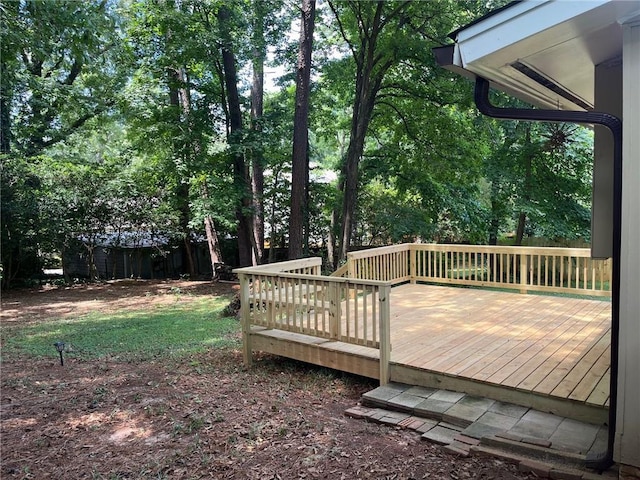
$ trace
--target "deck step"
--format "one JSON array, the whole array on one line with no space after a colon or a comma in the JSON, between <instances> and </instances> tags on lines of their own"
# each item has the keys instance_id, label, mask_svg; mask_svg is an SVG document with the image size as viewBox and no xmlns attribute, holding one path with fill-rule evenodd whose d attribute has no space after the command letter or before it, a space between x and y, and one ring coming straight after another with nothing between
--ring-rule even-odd
<instances>
[{"instance_id":1,"label":"deck step","mask_svg":"<svg viewBox=\"0 0 640 480\"><path fill-rule=\"evenodd\" d=\"M588 453L596 453L606 450L607 427L590 424L516 405L447 390L440 390L395 383L390 383L363 394L361 401L363 408L381 409L402 414L411 417L438 422L442 426L460 431L465 436L485 442L489 441L488 446L493 447L497 443L525 449L534 448L543 448L553 453L562 452L575 456L581 462Z\"/></svg>"},{"instance_id":2,"label":"deck step","mask_svg":"<svg viewBox=\"0 0 640 480\"><path fill-rule=\"evenodd\" d=\"M593 425L515 405L447 390L432 389L396 383L392 383L363 394L360 405L347 410L345 414L351 417L413 430L421 434L423 439L443 446L449 453L466 456L472 454L496 456L519 465L522 471L531 471L540 476L548 478L596 478L594 474L584 468L587 455L606 451L607 427ZM561 472L570 476L557 476Z\"/></svg>"}]
</instances>

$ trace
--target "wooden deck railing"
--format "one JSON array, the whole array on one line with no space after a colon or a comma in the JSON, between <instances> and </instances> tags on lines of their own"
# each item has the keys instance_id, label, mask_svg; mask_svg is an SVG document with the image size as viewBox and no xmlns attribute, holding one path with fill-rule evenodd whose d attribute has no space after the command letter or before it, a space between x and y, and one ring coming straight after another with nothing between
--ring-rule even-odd
<instances>
[{"instance_id":1,"label":"wooden deck railing","mask_svg":"<svg viewBox=\"0 0 640 480\"><path fill-rule=\"evenodd\" d=\"M400 244L391 246L375 248L361 251L348 253L347 258L347 264L348 278L375 280L390 282L393 284L401 283L411 279L410 262L411 244Z\"/></svg>"},{"instance_id":2,"label":"wooden deck railing","mask_svg":"<svg viewBox=\"0 0 640 480\"><path fill-rule=\"evenodd\" d=\"M414 252L413 259L414 267L412 279L455 284L511 288L517 289L524 293L528 291L538 291L599 296L610 296L610 261L590 259L590 249L578 248L474 246L456 245L427 245L418 244L410 246Z\"/></svg>"},{"instance_id":3,"label":"wooden deck railing","mask_svg":"<svg viewBox=\"0 0 640 480\"><path fill-rule=\"evenodd\" d=\"M478 246L443 244L404 244L348 253L348 278L385 280L393 284L408 281L420 281L473 286L494 287L517 289L522 292L537 291L596 296L610 296L611 260L590 259L590 249L582 248Z\"/></svg>"},{"instance_id":4,"label":"wooden deck railing","mask_svg":"<svg viewBox=\"0 0 640 480\"><path fill-rule=\"evenodd\" d=\"M389 282L323 276L319 275L321 262L320 257L303 260L251 267L235 270L239 277L241 286L241 306L244 358L248 365L251 361L251 326L258 326L304 334L316 337L379 349L380 361L380 380L382 384L387 383L389 377L388 368L390 356L390 313L389 298L391 286Z\"/></svg>"}]
</instances>

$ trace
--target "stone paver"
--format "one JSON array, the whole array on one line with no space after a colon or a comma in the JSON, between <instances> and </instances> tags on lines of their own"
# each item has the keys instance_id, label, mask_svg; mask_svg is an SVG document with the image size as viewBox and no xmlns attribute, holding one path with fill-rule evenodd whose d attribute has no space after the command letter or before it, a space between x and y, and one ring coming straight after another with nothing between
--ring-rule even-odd
<instances>
[{"instance_id":1,"label":"stone paver","mask_svg":"<svg viewBox=\"0 0 640 480\"><path fill-rule=\"evenodd\" d=\"M421 434L421 438L441 445L449 453L462 456L475 455L488 455L517 465L522 472L530 472L539 477L555 480L588 480L615 479L607 472L601 477L583 469L585 452L600 453L605 451L607 446L607 427L596 426L514 405L455 392L400 384L389 384L362 395L364 404L349 409L344 413L348 416L413 430Z\"/></svg>"},{"instance_id":2,"label":"stone paver","mask_svg":"<svg viewBox=\"0 0 640 480\"><path fill-rule=\"evenodd\" d=\"M486 408L463 404L461 403L457 403L444 412L443 416L443 420L453 424L459 425L465 427L471 424L480 418L484 414L486 413Z\"/></svg>"},{"instance_id":3,"label":"stone paver","mask_svg":"<svg viewBox=\"0 0 640 480\"><path fill-rule=\"evenodd\" d=\"M547 464L528 459L520 462L518 467L519 471L524 472L530 472L534 474L539 477L545 478L549 478L551 470L551 466Z\"/></svg>"},{"instance_id":4,"label":"stone paver","mask_svg":"<svg viewBox=\"0 0 640 480\"><path fill-rule=\"evenodd\" d=\"M504 431L504 429L497 427L485 424L478 422L476 422L465 428L462 432L465 435L473 438L480 439L491 436Z\"/></svg>"},{"instance_id":5,"label":"stone paver","mask_svg":"<svg viewBox=\"0 0 640 480\"><path fill-rule=\"evenodd\" d=\"M534 437L526 437L526 436L521 439L521 443L547 448L551 447L552 443L550 440L536 438Z\"/></svg>"},{"instance_id":6,"label":"stone paver","mask_svg":"<svg viewBox=\"0 0 640 480\"><path fill-rule=\"evenodd\" d=\"M507 416L518 418L518 419L525 415L529 409L521 406L495 401L488 410L492 412Z\"/></svg>"},{"instance_id":7,"label":"stone paver","mask_svg":"<svg viewBox=\"0 0 640 480\"><path fill-rule=\"evenodd\" d=\"M471 437L465 436L464 434L460 433L454 437L454 440L458 442L463 443L467 445L477 445L481 442L479 440Z\"/></svg>"},{"instance_id":8,"label":"stone paver","mask_svg":"<svg viewBox=\"0 0 640 480\"><path fill-rule=\"evenodd\" d=\"M595 425L588 424L565 418L559 425L549 440L550 440L554 449L566 450L574 453L587 454L596 439L600 427Z\"/></svg>"},{"instance_id":9,"label":"stone paver","mask_svg":"<svg viewBox=\"0 0 640 480\"><path fill-rule=\"evenodd\" d=\"M455 441L450 444L444 446L444 450L452 454L464 457L468 457L470 453L469 449L469 445L468 445Z\"/></svg>"},{"instance_id":10,"label":"stone paver","mask_svg":"<svg viewBox=\"0 0 640 480\"><path fill-rule=\"evenodd\" d=\"M442 401L430 398L427 399L417 405L414 409L415 414L429 418L434 418L440 420L442 419L442 414L454 405L454 403Z\"/></svg>"},{"instance_id":11,"label":"stone paver","mask_svg":"<svg viewBox=\"0 0 640 480\"><path fill-rule=\"evenodd\" d=\"M552 480L582 480L583 476L581 471L572 469L570 470L565 469L551 468L549 476Z\"/></svg>"},{"instance_id":12,"label":"stone paver","mask_svg":"<svg viewBox=\"0 0 640 480\"><path fill-rule=\"evenodd\" d=\"M372 409L367 407L359 406L355 406L345 411L345 415L346 415L353 418L360 419L368 417L371 412Z\"/></svg>"},{"instance_id":13,"label":"stone paver","mask_svg":"<svg viewBox=\"0 0 640 480\"><path fill-rule=\"evenodd\" d=\"M437 389L417 386L414 386L405 391L409 394L425 398L427 398L433 394L434 393L438 391Z\"/></svg>"},{"instance_id":14,"label":"stone paver","mask_svg":"<svg viewBox=\"0 0 640 480\"><path fill-rule=\"evenodd\" d=\"M608 429L606 426L602 426L599 430L595 440L588 454L589 455L599 455L607 450L608 442Z\"/></svg>"},{"instance_id":15,"label":"stone paver","mask_svg":"<svg viewBox=\"0 0 640 480\"><path fill-rule=\"evenodd\" d=\"M373 408L367 417L367 418L373 421L378 421L383 417L386 415L386 411L382 409L376 408L374 410Z\"/></svg>"},{"instance_id":16,"label":"stone paver","mask_svg":"<svg viewBox=\"0 0 640 480\"><path fill-rule=\"evenodd\" d=\"M468 395L463 396L457 403L461 405L465 405L474 407L478 408L482 408L486 411L490 409L496 402L490 399L480 397L476 397Z\"/></svg>"},{"instance_id":17,"label":"stone paver","mask_svg":"<svg viewBox=\"0 0 640 480\"><path fill-rule=\"evenodd\" d=\"M373 390L362 395L363 400L367 403L378 406L385 406L389 400L399 395L408 388L399 384L389 384L387 385L381 386Z\"/></svg>"},{"instance_id":18,"label":"stone paver","mask_svg":"<svg viewBox=\"0 0 640 480\"><path fill-rule=\"evenodd\" d=\"M456 392L445 390L439 390L432 394L429 398L429 400L436 400L445 402L456 403L466 395L463 393Z\"/></svg>"},{"instance_id":19,"label":"stone paver","mask_svg":"<svg viewBox=\"0 0 640 480\"><path fill-rule=\"evenodd\" d=\"M439 425L424 433L421 437L423 440L427 440L433 443L443 445L447 445L452 443L455 436L459 433L458 431L449 429Z\"/></svg>"},{"instance_id":20,"label":"stone paver","mask_svg":"<svg viewBox=\"0 0 640 480\"><path fill-rule=\"evenodd\" d=\"M484 414L477 420L478 422L489 426L494 427L499 430L507 431L516 425L518 421L517 418L490 411L489 411Z\"/></svg>"},{"instance_id":21,"label":"stone paver","mask_svg":"<svg viewBox=\"0 0 640 480\"><path fill-rule=\"evenodd\" d=\"M405 391L387 401L389 407L400 409L399 410L411 412L414 408L426 400L424 397L413 395Z\"/></svg>"},{"instance_id":22,"label":"stone paver","mask_svg":"<svg viewBox=\"0 0 640 480\"><path fill-rule=\"evenodd\" d=\"M418 417L413 416L409 416L400 422L398 426L412 430L416 430L421 427L425 423L425 419Z\"/></svg>"},{"instance_id":23,"label":"stone paver","mask_svg":"<svg viewBox=\"0 0 640 480\"><path fill-rule=\"evenodd\" d=\"M563 417L533 410L529 410L517 423L511 430L512 433L520 434L526 436L544 439L549 439L553 434L563 419Z\"/></svg>"},{"instance_id":24,"label":"stone paver","mask_svg":"<svg viewBox=\"0 0 640 480\"><path fill-rule=\"evenodd\" d=\"M419 433L424 433L430 430L436 426L437 426L437 421L433 420L425 419L425 421L423 425L415 429Z\"/></svg>"},{"instance_id":25,"label":"stone paver","mask_svg":"<svg viewBox=\"0 0 640 480\"><path fill-rule=\"evenodd\" d=\"M456 432L460 432L465 428L458 425L452 424L445 421L438 422L438 426L440 426L448 429L458 431Z\"/></svg>"},{"instance_id":26,"label":"stone paver","mask_svg":"<svg viewBox=\"0 0 640 480\"><path fill-rule=\"evenodd\" d=\"M533 437L524 436L507 431L495 435L496 437L516 442L547 448L551 447L551 441L544 439L537 438Z\"/></svg>"},{"instance_id":27,"label":"stone paver","mask_svg":"<svg viewBox=\"0 0 640 480\"><path fill-rule=\"evenodd\" d=\"M387 411L387 413L379 419L380 422L385 424L392 425L397 425L403 421L410 417L410 415L405 413L395 412L391 411Z\"/></svg>"}]
</instances>

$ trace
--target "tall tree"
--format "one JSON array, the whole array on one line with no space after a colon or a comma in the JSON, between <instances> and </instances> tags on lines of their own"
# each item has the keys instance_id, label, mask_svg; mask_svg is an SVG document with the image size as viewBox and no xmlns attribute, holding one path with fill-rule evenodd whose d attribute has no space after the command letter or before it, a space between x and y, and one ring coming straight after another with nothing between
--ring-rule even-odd
<instances>
[{"instance_id":1,"label":"tall tree","mask_svg":"<svg viewBox=\"0 0 640 480\"><path fill-rule=\"evenodd\" d=\"M291 195L291 211L289 229L289 240L288 255L289 259L296 259L301 257L303 253L303 231L308 215L309 152L308 122L312 48L313 50L313 34L315 19L315 0L303 0L301 8L301 26L296 77L296 92L293 141Z\"/></svg>"},{"instance_id":2,"label":"tall tree","mask_svg":"<svg viewBox=\"0 0 640 480\"><path fill-rule=\"evenodd\" d=\"M349 142L342 164L339 188L341 195L341 205L334 212L335 223L340 225L334 263L345 258L351 244L359 185L359 165L364 153L367 134L382 90L387 87L385 80L392 69L397 68L411 71L424 60L424 52L444 38L451 27L450 10L454 7L448 2L421 2L399 1L359 2L358 1L336 2L330 1L329 5L334 14L341 35L350 50L355 69L355 84ZM388 94L384 101L391 105L392 99Z\"/></svg>"},{"instance_id":3,"label":"tall tree","mask_svg":"<svg viewBox=\"0 0 640 480\"><path fill-rule=\"evenodd\" d=\"M262 263L264 259L265 229L264 195L265 181L265 167L263 134L264 96L264 71L267 54L268 35L272 33L277 22L277 16L274 11L279 6L279 2L268 2L264 0L251 0L251 56L252 70L251 95L251 119L250 126L254 140L254 146L251 150L251 187L253 199L253 231L256 250L254 254L256 263Z\"/></svg>"},{"instance_id":4,"label":"tall tree","mask_svg":"<svg viewBox=\"0 0 640 480\"><path fill-rule=\"evenodd\" d=\"M221 5L218 11L218 19L221 36L221 46L222 62L228 119L228 139L231 149L230 154L232 158L234 184L239 200L236 204L235 212L237 223L239 260L241 266L256 264L255 251L255 238L252 231L251 202L251 195L250 184L247 167L241 146L243 131L243 124L240 97L238 90L238 79L234 49L232 38L232 17L231 10L225 5Z\"/></svg>"}]
</instances>

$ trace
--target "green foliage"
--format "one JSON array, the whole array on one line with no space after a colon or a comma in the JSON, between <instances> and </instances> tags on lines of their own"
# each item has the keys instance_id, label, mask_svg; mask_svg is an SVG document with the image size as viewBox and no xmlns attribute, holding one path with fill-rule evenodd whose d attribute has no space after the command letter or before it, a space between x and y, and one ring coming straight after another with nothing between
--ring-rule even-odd
<instances>
[{"instance_id":1,"label":"green foliage","mask_svg":"<svg viewBox=\"0 0 640 480\"><path fill-rule=\"evenodd\" d=\"M30 165L21 157L13 155L2 155L0 169L0 192L1 196L0 223L1 243L2 287L7 288L15 278L27 278L38 271L40 261L38 257L40 221L38 216L40 179L33 171Z\"/></svg>"},{"instance_id":2,"label":"green foliage","mask_svg":"<svg viewBox=\"0 0 640 480\"><path fill-rule=\"evenodd\" d=\"M90 252L99 236L139 232L168 235L177 242L203 232L204 219L212 219L220 237L237 235L237 208L246 216L254 215L255 202L235 183L233 158L241 158L249 175L253 161L265 168L264 204L267 240L274 246L286 246L289 219L296 40L287 35L297 11L281 0L224 2L220 0L60 1L27 0L0 4L2 81L0 86L2 149L2 288L16 278L37 275L45 257L59 255L83 237L85 251ZM318 4L310 108L310 244L326 245L344 197L342 171L359 118L370 107L366 128L358 130L362 140L352 232L354 244L377 244L413 240L486 243L516 231L519 220L524 219L524 235L589 239L592 135L587 129L496 121L479 116L472 101L472 84L436 66L429 49L445 42L448 32L505 2L439 0L427 2L331 2ZM265 68L282 70L279 91L266 92L262 119L250 119L250 68L269 52ZM237 63L242 125L255 125L229 137L228 94L223 75L221 45L232 47ZM372 54L367 89L359 84L368 53ZM230 14L221 26L218 15L222 5ZM378 11L381 28L372 28ZM502 95L496 103L514 103Z\"/></svg>"},{"instance_id":3,"label":"green foliage","mask_svg":"<svg viewBox=\"0 0 640 480\"><path fill-rule=\"evenodd\" d=\"M52 344L61 340L68 346L65 356L82 359L111 357L126 360L143 360L152 358L186 354L203 351L209 348L218 348L238 344L235 335L239 329L239 322L234 318L222 318L221 313L229 298L219 297L152 309L108 314L96 312L75 318L52 319L27 326L3 326L3 356L11 357L22 355L54 357L58 355Z\"/></svg>"},{"instance_id":4,"label":"green foliage","mask_svg":"<svg viewBox=\"0 0 640 480\"><path fill-rule=\"evenodd\" d=\"M109 2L95 1L82 2L29 0L22 2L9 2L5 11L7 23L12 26L10 36L12 40L3 52L8 66L7 77L3 71L3 82L7 82L10 93L8 100L12 114L11 126L13 143L12 147L28 156L38 155L45 148L60 142L85 125L88 120L108 111L115 104L115 93L123 83L126 75L119 67L118 62L126 54L118 37L117 20Z\"/></svg>"},{"instance_id":5,"label":"green foliage","mask_svg":"<svg viewBox=\"0 0 640 480\"><path fill-rule=\"evenodd\" d=\"M525 236L535 236L553 239L589 239L593 137L592 132L586 128L561 124L546 124L487 121L491 139L492 149L484 164L484 173L489 185L493 235L514 231L518 214L526 215Z\"/></svg>"}]
</instances>

